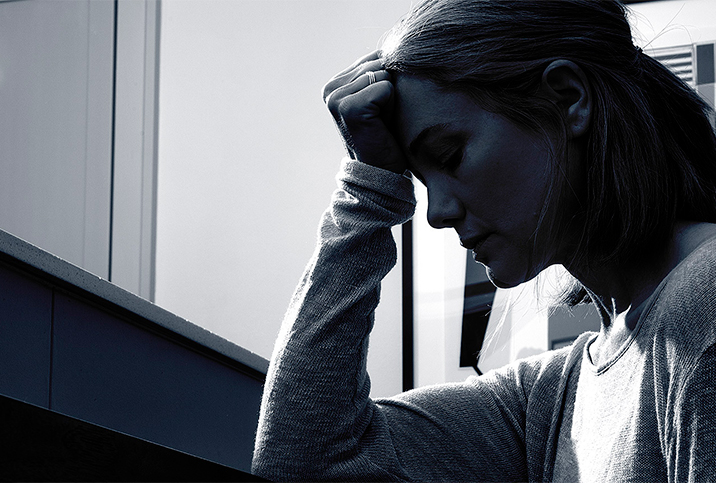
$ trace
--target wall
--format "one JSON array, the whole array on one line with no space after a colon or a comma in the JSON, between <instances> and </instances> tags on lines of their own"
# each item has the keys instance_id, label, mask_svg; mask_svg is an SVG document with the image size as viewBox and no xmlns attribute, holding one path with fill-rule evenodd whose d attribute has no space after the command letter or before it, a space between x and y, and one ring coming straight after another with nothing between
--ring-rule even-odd
<instances>
[{"instance_id":1,"label":"wall","mask_svg":"<svg viewBox=\"0 0 716 483\"><path fill-rule=\"evenodd\" d=\"M4 170L0 182L0 227L71 262L150 300L153 296L155 182L156 146L156 61L158 0L129 0L118 2L107 0L27 0L0 3L0 102L4 114L0 119L0 166Z\"/></svg>"},{"instance_id":2,"label":"wall","mask_svg":"<svg viewBox=\"0 0 716 483\"><path fill-rule=\"evenodd\" d=\"M107 277L110 263L110 194L111 164L114 6L111 2L75 1L62 2L32 1L0 3L0 145L2 149L0 156L0 228L15 234L99 275Z\"/></svg>"},{"instance_id":3,"label":"wall","mask_svg":"<svg viewBox=\"0 0 716 483\"><path fill-rule=\"evenodd\" d=\"M246 471L250 466L264 376L268 362L141 298L0 230L0 394L129 435Z\"/></svg>"},{"instance_id":4,"label":"wall","mask_svg":"<svg viewBox=\"0 0 716 483\"><path fill-rule=\"evenodd\" d=\"M269 357L288 301L313 250L319 217L329 202L343 148L320 94L323 84L338 71L377 47L380 36L409 8L410 0L351 1L347 0L278 1L274 0L169 0L162 3L160 83L156 291L157 303L264 357ZM373 395L387 395L400 391L401 315L400 271L395 269L384 282L382 300L371 342L369 368L373 375Z\"/></svg>"}]
</instances>

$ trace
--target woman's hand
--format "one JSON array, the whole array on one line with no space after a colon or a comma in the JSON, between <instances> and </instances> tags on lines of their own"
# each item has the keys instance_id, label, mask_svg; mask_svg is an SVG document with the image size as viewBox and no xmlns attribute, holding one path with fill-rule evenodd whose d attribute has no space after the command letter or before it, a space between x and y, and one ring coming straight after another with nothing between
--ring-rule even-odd
<instances>
[{"instance_id":1,"label":"woman's hand","mask_svg":"<svg viewBox=\"0 0 716 483\"><path fill-rule=\"evenodd\" d=\"M351 158L378 167L402 174L407 167L404 156L398 144L386 125L386 118L390 110L394 87L390 79L390 74L382 68L382 63L377 50L357 61L352 65L332 78L324 87L323 98L337 125Z\"/></svg>"}]
</instances>

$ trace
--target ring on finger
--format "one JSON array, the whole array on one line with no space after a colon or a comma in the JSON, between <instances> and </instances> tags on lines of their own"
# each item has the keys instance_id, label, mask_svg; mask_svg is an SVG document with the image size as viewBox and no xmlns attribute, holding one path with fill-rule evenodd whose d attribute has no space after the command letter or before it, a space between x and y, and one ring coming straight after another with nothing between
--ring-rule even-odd
<instances>
[{"instance_id":1,"label":"ring on finger","mask_svg":"<svg viewBox=\"0 0 716 483\"><path fill-rule=\"evenodd\" d=\"M367 84L370 85L371 85L376 82L376 78L375 73L374 71L368 71L367 74L369 83Z\"/></svg>"}]
</instances>

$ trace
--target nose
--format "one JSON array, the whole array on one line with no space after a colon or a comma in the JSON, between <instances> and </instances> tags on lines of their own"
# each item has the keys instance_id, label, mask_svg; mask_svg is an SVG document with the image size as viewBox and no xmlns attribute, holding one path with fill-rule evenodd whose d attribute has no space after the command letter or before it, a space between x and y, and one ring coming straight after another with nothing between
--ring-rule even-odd
<instances>
[{"instance_id":1,"label":"nose","mask_svg":"<svg viewBox=\"0 0 716 483\"><path fill-rule=\"evenodd\" d=\"M454 227L458 220L464 218L464 207L458 198L447 191L435 189L428 189L428 199L427 222L434 228L443 228Z\"/></svg>"}]
</instances>

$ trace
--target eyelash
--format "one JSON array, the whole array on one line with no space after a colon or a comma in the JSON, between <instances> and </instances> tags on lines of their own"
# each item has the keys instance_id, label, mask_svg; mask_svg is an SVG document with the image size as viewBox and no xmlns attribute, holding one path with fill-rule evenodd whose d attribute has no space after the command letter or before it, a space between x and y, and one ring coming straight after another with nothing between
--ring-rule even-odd
<instances>
[{"instance_id":1,"label":"eyelash","mask_svg":"<svg viewBox=\"0 0 716 483\"><path fill-rule=\"evenodd\" d=\"M440 170L453 170L457 168L461 162L463 158L463 149L458 149L449 156L445 158L440 162L439 167Z\"/></svg>"}]
</instances>

